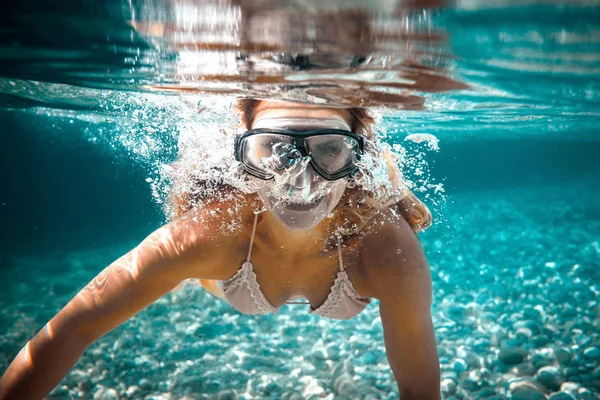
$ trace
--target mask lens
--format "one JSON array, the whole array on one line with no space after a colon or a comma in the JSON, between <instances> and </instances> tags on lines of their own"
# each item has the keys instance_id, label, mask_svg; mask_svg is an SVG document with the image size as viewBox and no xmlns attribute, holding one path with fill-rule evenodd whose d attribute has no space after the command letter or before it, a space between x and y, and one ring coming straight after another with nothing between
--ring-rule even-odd
<instances>
[{"instance_id":1,"label":"mask lens","mask_svg":"<svg viewBox=\"0 0 600 400\"><path fill-rule=\"evenodd\" d=\"M294 156L297 151L294 146L293 139L289 136L278 134L265 133L263 134L257 134L244 138L242 144L242 160L244 164L250 171L260 175L264 178L272 176L274 172L280 171L290 166L296 160Z\"/></svg>"},{"instance_id":2,"label":"mask lens","mask_svg":"<svg viewBox=\"0 0 600 400\"><path fill-rule=\"evenodd\" d=\"M329 175L335 175L344 171L352 169L353 163L353 154L357 147L357 143L355 139L343 135L327 134L322 135L313 136L306 139L306 145L314 163L322 170Z\"/></svg>"}]
</instances>

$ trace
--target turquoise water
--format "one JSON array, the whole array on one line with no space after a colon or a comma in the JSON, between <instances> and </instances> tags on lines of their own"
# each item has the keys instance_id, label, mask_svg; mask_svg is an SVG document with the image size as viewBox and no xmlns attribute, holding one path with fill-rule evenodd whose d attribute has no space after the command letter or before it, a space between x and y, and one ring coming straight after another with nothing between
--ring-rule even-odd
<instances>
[{"instance_id":1,"label":"turquoise water","mask_svg":"<svg viewBox=\"0 0 600 400\"><path fill-rule=\"evenodd\" d=\"M0 279L0 364L3 370L29 338L99 271L166 221L161 202L167 189L161 178L162 167L175 159L188 125L226 125L231 122L231 98L247 93L262 97L288 99L346 104L355 94L380 117L380 134L390 146L400 145L407 154L403 172L432 209L436 224L420 236L432 270L434 293L433 315L442 372L442 393L444 399L600 399L600 201L600 140L600 8L594 4L517 6L462 1L443 11L414 9L409 16L391 13L387 2L363 6L371 25L388 34L374 34L356 46L355 38L300 35L292 23L283 34L274 28L286 24L262 24L261 36L240 41L230 17L246 12L233 6L183 13L201 25L186 25L177 19L177 2L98 3L72 2L50 7L32 3L13 7L0 17L0 147L3 176L0 203L3 231ZM298 308L284 307L277 316L247 317L195 286L163 298L92 346L49 397L59 399L79 398L130 399L260 398L398 399L397 387L386 359L376 301L352 321L324 320ZM301 46L316 62L308 68L273 58L272 53L296 53ZM411 134L431 134L439 140L439 151L404 139ZM370 61L348 67L354 54L370 55ZM183 94L167 94L167 88L186 89ZM271 5L282 10L300 2Z\"/></svg>"}]
</instances>

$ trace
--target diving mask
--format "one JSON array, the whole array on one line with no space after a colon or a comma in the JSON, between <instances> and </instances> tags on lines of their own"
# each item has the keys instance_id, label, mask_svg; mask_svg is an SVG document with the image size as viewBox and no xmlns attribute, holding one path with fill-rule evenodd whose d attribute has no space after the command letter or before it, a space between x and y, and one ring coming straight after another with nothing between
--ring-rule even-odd
<instances>
[{"instance_id":1,"label":"diving mask","mask_svg":"<svg viewBox=\"0 0 600 400\"><path fill-rule=\"evenodd\" d=\"M293 118L270 118L257 120L253 128L236 139L236 157L243 165L246 172L264 181L256 191L264 205L288 228L296 230L304 230L312 228L320 222L335 208L342 196L346 187L347 180L342 178L352 175L357 170L356 161L362 152L364 144L362 137L350 131L348 124L341 119Z\"/></svg>"},{"instance_id":2,"label":"diving mask","mask_svg":"<svg viewBox=\"0 0 600 400\"><path fill-rule=\"evenodd\" d=\"M235 145L236 160L242 163L246 172L258 178L266 180L273 179L275 174L281 175L283 171L292 167L302 159L308 157L309 162L318 174L327 180L336 180L353 174L358 170L356 163L364 149L363 137L348 130L326 128L320 129L300 130L270 127L252 129L237 137Z\"/></svg>"}]
</instances>

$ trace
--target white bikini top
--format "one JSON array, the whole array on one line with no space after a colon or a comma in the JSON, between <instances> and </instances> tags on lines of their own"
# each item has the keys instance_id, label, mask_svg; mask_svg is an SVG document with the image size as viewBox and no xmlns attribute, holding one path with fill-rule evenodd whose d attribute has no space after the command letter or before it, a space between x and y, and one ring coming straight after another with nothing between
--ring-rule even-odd
<instances>
[{"instance_id":1,"label":"white bikini top","mask_svg":"<svg viewBox=\"0 0 600 400\"><path fill-rule=\"evenodd\" d=\"M277 313L281 307L276 308L270 303L261 290L252 264L250 260L256 229L258 213L255 217L247 259L233 276L224 281L217 281L225 297L230 304L239 311L245 314L256 314ZM309 313L333 319L347 320L359 314L370 303L370 299L361 297L354 288L343 265L342 258L341 244L338 239L338 253L340 269L332 285L331 290L326 300L316 309L310 308ZM287 304L311 304L307 302L288 301ZM296 296L291 299L301 298L303 296Z\"/></svg>"}]
</instances>

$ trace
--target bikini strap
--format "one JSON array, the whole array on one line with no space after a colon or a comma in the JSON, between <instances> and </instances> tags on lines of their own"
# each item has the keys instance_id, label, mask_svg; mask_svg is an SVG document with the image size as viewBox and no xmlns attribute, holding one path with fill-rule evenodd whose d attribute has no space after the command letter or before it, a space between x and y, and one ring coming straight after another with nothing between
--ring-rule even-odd
<instances>
[{"instance_id":1,"label":"bikini strap","mask_svg":"<svg viewBox=\"0 0 600 400\"><path fill-rule=\"evenodd\" d=\"M252 249L255 236L256 229L258 217L258 214L255 214L255 216L253 226L250 243L249 249L246 261L249 262L250 262Z\"/></svg>"},{"instance_id":2,"label":"bikini strap","mask_svg":"<svg viewBox=\"0 0 600 400\"><path fill-rule=\"evenodd\" d=\"M341 245L341 237L338 236L338 255L339 261L340 271L344 271L344 267L343 263Z\"/></svg>"}]
</instances>

